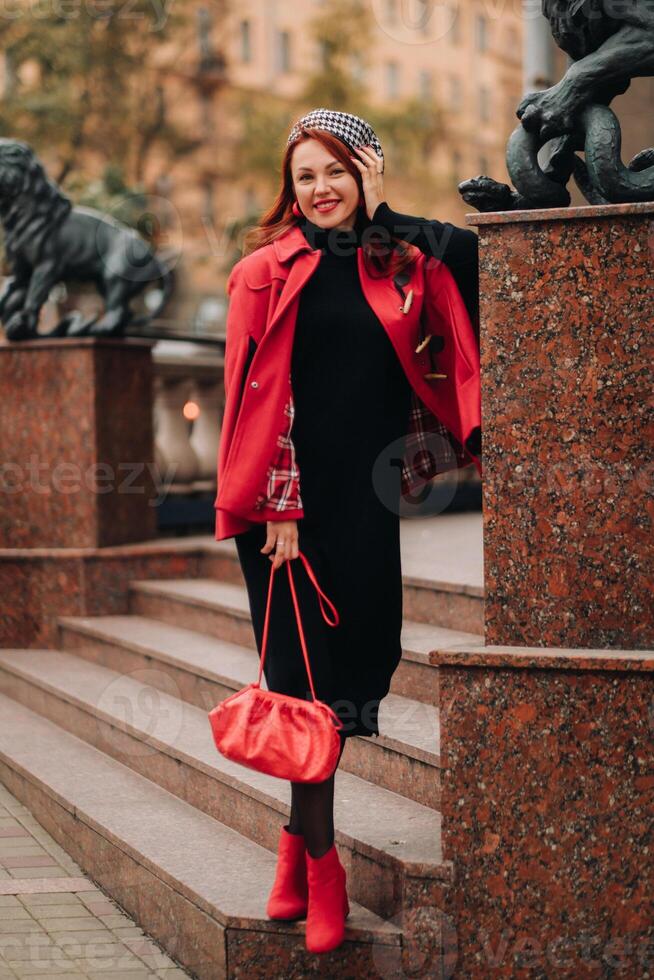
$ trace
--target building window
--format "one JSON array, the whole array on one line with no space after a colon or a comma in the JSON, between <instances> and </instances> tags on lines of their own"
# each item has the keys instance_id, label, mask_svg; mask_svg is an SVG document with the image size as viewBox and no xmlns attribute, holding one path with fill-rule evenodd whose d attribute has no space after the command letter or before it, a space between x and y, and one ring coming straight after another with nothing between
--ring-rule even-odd
<instances>
[{"instance_id":1,"label":"building window","mask_svg":"<svg viewBox=\"0 0 654 980\"><path fill-rule=\"evenodd\" d=\"M506 53L509 58L515 61L520 61L522 53L518 33L515 27L511 26L507 28L506 35L506 41L507 49Z\"/></svg>"},{"instance_id":2,"label":"building window","mask_svg":"<svg viewBox=\"0 0 654 980\"><path fill-rule=\"evenodd\" d=\"M291 71L290 33L287 31L277 31L277 70L282 73Z\"/></svg>"},{"instance_id":3,"label":"building window","mask_svg":"<svg viewBox=\"0 0 654 980\"><path fill-rule=\"evenodd\" d=\"M394 99L399 97L399 66L397 62L387 62L386 68L387 88L387 93L389 98Z\"/></svg>"},{"instance_id":4,"label":"building window","mask_svg":"<svg viewBox=\"0 0 654 980\"><path fill-rule=\"evenodd\" d=\"M421 70L419 74L419 97L424 101L430 101L432 98L432 76L430 70Z\"/></svg>"},{"instance_id":5,"label":"building window","mask_svg":"<svg viewBox=\"0 0 654 980\"><path fill-rule=\"evenodd\" d=\"M452 154L452 177L455 184L459 183L461 179L462 161L461 153L455 149Z\"/></svg>"},{"instance_id":6,"label":"building window","mask_svg":"<svg viewBox=\"0 0 654 980\"><path fill-rule=\"evenodd\" d=\"M209 179L204 182L202 187L203 193L202 220L205 227L214 227L214 186L213 181Z\"/></svg>"},{"instance_id":7,"label":"building window","mask_svg":"<svg viewBox=\"0 0 654 980\"><path fill-rule=\"evenodd\" d=\"M252 187L248 187L244 193L244 211L246 215L249 215L259 211L259 206L257 193Z\"/></svg>"},{"instance_id":8,"label":"building window","mask_svg":"<svg viewBox=\"0 0 654 980\"><path fill-rule=\"evenodd\" d=\"M455 110L461 110L463 101L461 79L457 76L452 75L449 80L450 82L450 96L449 100L451 108Z\"/></svg>"},{"instance_id":9,"label":"building window","mask_svg":"<svg viewBox=\"0 0 654 980\"><path fill-rule=\"evenodd\" d=\"M482 122L488 122L490 119L490 91L488 87L484 86L479 86L479 117Z\"/></svg>"},{"instance_id":10,"label":"building window","mask_svg":"<svg viewBox=\"0 0 654 980\"><path fill-rule=\"evenodd\" d=\"M486 51L488 47L488 28L486 18L482 15L477 15L475 18L475 45L477 50L482 51Z\"/></svg>"},{"instance_id":11,"label":"building window","mask_svg":"<svg viewBox=\"0 0 654 980\"><path fill-rule=\"evenodd\" d=\"M366 71L362 56L356 52L351 55L351 74L354 81L360 85L364 85L366 80Z\"/></svg>"},{"instance_id":12,"label":"building window","mask_svg":"<svg viewBox=\"0 0 654 980\"><path fill-rule=\"evenodd\" d=\"M249 20L242 20L240 23L240 39L241 61L245 63L250 63L252 60L251 37L251 25Z\"/></svg>"},{"instance_id":13,"label":"building window","mask_svg":"<svg viewBox=\"0 0 654 980\"><path fill-rule=\"evenodd\" d=\"M431 17L434 11L434 5L431 0L417 0L418 12L418 25L422 34L426 36L430 34L430 25Z\"/></svg>"},{"instance_id":14,"label":"building window","mask_svg":"<svg viewBox=\"0 0 654 980\"><path fill-rule=\"evenodd\" d=\"M459 2L452 4L448 4L445 11L448 37L451 44L459 44L461 40L461 15Z\"/></svg>"}]
</instances>

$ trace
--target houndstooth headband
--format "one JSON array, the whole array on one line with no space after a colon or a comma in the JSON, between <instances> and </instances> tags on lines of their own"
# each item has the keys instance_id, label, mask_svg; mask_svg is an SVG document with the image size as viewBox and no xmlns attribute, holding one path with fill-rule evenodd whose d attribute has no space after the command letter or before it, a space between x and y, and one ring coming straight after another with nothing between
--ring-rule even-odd
<instances>
[{"instance_id":1,"label":"houndstooth headband","mask_svg":"<svg viewBox=\"0 0 654 980\"><path fill-rule=\"evenodd\" d=\"M300 127L325 129L335 135L347 146L352 149L364 146L370 145L383 160L383 152L379 141L371 126L358 116L349 113L323 108L319 108L311 111L299 119L292 128L287 143L293 143L300 135ZM384 168L384 162L382 162L382 173Z\"/></svg>"}]
</instances>

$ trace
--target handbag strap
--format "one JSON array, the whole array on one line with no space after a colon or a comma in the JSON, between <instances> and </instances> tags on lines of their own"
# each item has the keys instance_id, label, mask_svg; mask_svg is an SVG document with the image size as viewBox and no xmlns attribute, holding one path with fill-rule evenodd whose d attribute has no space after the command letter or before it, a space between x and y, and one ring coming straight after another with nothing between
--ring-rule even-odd
<instances>
[{"instance_id":1,"label":"handbag strap","mask_svg":"<svg viewBox=\"0 0 654 980\"><path fill-rule=\"evenodd\" d=\"M318 583L314 572L304 552L299 551L299 556L304 564L309 578L314 585L318 593L320 606L323 617L329 626L337 626L339 622L339 615L333 603L325 594ZM314 700L318 700L315 692L307 649L291 567L291 560L287 559L285 563L287 567L289 581L304 660L308 676L311 693ZM267 601L263 630L262 647L259 669L258 683L260 686L266 653L272 591L275 569L274 563L271 568ZM334 613L334 621L332 622L327 615L323 603L324 599Z\"/></svg>"}]
</instances>

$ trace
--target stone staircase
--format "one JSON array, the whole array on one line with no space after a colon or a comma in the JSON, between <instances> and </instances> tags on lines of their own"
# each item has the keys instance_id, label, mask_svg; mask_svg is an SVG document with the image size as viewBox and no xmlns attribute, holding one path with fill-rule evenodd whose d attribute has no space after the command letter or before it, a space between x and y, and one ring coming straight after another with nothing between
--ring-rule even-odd
<instances>
[{"instance_id":1,"label":"stone staircase","mask_svg":"<svg viewBox=\"0 0 654 980\"><path fill-rule=\"evenodd\" d=\"M228 762L213 746L207 713L218 702L257 677L258 661L245 590L232 541L208 544L199 579L130 582L128 615L59 618L58 649L0 650L0 778L76 861L190 972L198 977L388 977L404 975L402 964L412 940L411 911L422 905L437 911L453 870L441 854L438 671L430 662L431 651L481 644L482 598L471 588L404 577L403 659L380 711L380 738L349 738L336 779L335 806L336 844L347 871L351 911L344 945L333 953L315 957L304 950L304 924L267 921L264 907L273 878L278 834L289 813L289 784Z\"/></svg>"}]
</instances>

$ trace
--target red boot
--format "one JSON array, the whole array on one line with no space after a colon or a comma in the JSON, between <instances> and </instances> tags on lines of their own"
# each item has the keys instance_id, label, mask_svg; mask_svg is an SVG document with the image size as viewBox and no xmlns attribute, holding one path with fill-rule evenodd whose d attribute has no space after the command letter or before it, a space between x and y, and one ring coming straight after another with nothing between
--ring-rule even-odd
<instances>
[{"instance_id":1,"label":"red boot","mask_svg":"<svg viewBox=\"0 0 654 980\"><path fill-rule=\"evenodd\" d=\"M289 920L303 918L307 912L307 873L305 844L303 835L289 833L286 826L281 828L278 849L278 856L275 880L268 900L266 912L269 918Z\"/></svg>"},{"instance_id":2,"label":"red boot","mask_svg":"<svg viewBox=\"0 0 654 980\"><path fill-rule=\"evenodd\" d=\"M339 946L344 939L345 927L345 919L349 913L349 905L346 889L346 872L340 862L336 848L333 844L326 853L318 858L314 858L307 852L308 907L306 929L306 948L311 952L326 952Z\"/></svg>"}]
</instances>

